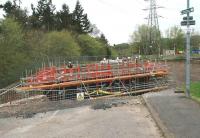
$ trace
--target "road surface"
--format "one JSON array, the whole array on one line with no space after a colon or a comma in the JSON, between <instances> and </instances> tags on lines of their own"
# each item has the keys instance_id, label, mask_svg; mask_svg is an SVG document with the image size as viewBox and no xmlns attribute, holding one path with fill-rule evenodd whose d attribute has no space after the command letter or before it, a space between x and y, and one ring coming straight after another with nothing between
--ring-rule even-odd
<instances>
[{"instance_id":1,"label":"road surface","mask_svg":"<svg viewBox=\"0 0 200 138\"><path fill-rule=\"evenodd\" d=\"M133 97L122 101L124 102L113 103L111 108L99 109L93 109L95 106L92 107L88 105L86 106L61 110L57 110L44 113L39 113L31 118L18 118L14 117L8 118L0 118L0 134L1 138L20 138L36 138L46 138L44 137L53 138L60 138L64 137L71 138L92 138L96 137L101 138L146 138L162 138L162 135L159 130L152 118L146 107L142 102L141 98L138 97L136 98Z\"/></svg>"}]
</instances>

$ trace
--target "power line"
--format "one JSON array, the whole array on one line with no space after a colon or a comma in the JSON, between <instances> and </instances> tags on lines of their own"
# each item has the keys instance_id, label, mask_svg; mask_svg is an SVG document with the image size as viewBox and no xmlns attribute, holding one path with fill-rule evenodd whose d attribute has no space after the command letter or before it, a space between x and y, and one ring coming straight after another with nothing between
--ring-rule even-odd
<instances>
[{"instance_id":1,"label":"power line","mask_svg":"<svg viewBox=\"0 0 200 138\"><path fill-rule=\"evenodd\" d=\"M157 52L159 56L161 54L160 39L160 34L159 23L158 18L163 17L159 15L158 16L157 9L163 8L165 7L159 6L156 4L156 0L144 0L148 2L149 2L149 7L145 9L142 10L149 11L148 17L146 18L148 21L147 26L148 24L148 28L146 36L147 37L146 50L146 54L156 54ZM154 53L153 52L154 50Z\"/></svg>"}]
</instances>

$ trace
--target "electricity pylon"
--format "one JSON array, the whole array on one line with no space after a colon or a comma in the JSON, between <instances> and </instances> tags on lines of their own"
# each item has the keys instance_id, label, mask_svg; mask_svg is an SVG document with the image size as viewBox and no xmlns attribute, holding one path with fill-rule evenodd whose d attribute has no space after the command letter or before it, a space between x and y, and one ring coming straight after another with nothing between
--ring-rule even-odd
<instances>
[{"instance_id":1,"label":"electricity pylon","mask_svg":"<svg viewBox=\"0 0 200 138\"><path fill-rule=\"evenodd\" d=\"M157 9L162 8L164 7L157 6L156 1L157 0L144 0L148 2L149 2L149 7L146 9L144 9L142 10L149 11L148 17L144 19L147 19L148 21L148 28L146 34L146 40L147 38L146 47L146 54L152 55L150 54L156 54L160 56L161 52L160 40L161 38L160 34L158 18L163 16L159 16L157 13Z\"/></svg>"}]
</instances>

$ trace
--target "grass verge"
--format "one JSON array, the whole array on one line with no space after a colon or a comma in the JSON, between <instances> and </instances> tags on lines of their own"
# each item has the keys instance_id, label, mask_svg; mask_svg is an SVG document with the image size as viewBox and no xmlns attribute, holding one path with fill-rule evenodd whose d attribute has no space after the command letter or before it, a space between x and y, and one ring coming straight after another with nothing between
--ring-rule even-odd
<instances>
[{"instance_id":1,"label":"grass verge","mask_svg":"<svg viewBox=\"0 0 200 138\"><path fill-rule=\"evenodd\" d=\"M191 97L196 100L200 102L200 81L196 82L192 82L191 85Z\"/></svg>"}]
</instances>

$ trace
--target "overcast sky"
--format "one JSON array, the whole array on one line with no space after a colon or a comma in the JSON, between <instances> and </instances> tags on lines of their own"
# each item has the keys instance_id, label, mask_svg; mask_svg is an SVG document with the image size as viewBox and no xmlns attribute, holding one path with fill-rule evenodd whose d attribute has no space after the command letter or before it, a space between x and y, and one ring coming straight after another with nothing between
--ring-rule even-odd
<instances>
[{"instance_id":1,"label":"overcast sky","mask_svg":"<svg viewBox=\"0 0 200 138\"><path fill-rule=\"evenodd\" d=\"M81 3L86 13L87 13L92 24L96 24L96 25L105 35L111 44L116 44L130 41L130 36L139 24L147 24L147 20L143 19L148 16L148 12L141 10L148 7L149 3L143 0L79 0ZM160 28L163 33L168 27L176 25L179 25L182 18L180 14L180 10L186 9L186 0L157 0L157 5L166 7L158 10L158 14L164 17L159 19ZM192 28L196 31L200 31L200 20L198 19L200 16L200 0L191 0L191 6L195 7L195 12L191 14L193 15L197 25ZM75 6L76 0L52 0L56 6L57 10L60 10L63 3L69 4L70 9L73 10ZM22 0L22 7L26 7L30 12L30 6L32 2L35 6L37 4L37 0ZM8 0L0 0L1 3L4 3ZM0 17L2 17L3 11L0 11ZM185 27L182 28L185 30Z\"/></svg>"}]
</instances>

